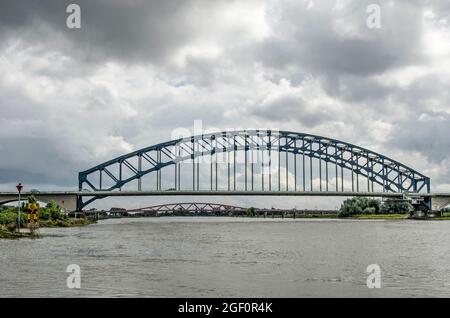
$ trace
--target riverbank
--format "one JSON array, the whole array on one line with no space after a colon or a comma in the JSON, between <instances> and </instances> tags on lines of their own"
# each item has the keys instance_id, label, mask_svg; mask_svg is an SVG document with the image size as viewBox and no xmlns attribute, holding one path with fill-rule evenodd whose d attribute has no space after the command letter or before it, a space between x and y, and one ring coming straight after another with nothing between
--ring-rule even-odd
<instances>
[{"instance_id":1,"label":"riverbank","mask_svg":"<svg viewBox=\"0 0 450 318\"><path fill-rule=\"evenodd\" d=\"M410 215L408 214L366 214L354 215L346 217L339 217L338 214L296 214L298 215L287 214L283 216L281 215L269 215L265 218L276 218L311 219L315 218L332 219L343 219L366 220L411 220ZM443 215L438 217L430 217L421 220L434 220L439 221L450 220L450 213L443 213ZM264 216L238 216L241 217L260 218L264 218Z\"/></svg>"},{"instance_id":2,"label":"riverbank","mask_svg":"<svg viewBox=\"0 0 450 318\"><path fill-rule=\"evenodd\" d=\"M409 215L407 214L363 214L361 215L355 215L347 218L351 219L370 220L405 220L409 218Z\"/></svg>"},{"instance_id":3,"label":"riverbank","mask_svg":"<svg viewBox=\"0 0 450 318\"><path fill-rule=\"evenodd\" d=\"M17 229L11 230L10 227L4 226L5 225L0 225L0 239L10 239L29 238L38 238L40 234L35 233L31 234L32 233L21 232L17 232Z\"/></svg>"},{"instance_id":4,"label":"riverbank","mask_svg":"<svg viewBox=\"0 0 450 318\"><path fill-rule=\"evenodd\" d=\"M318 218L325 219L354 219L359 220L357 219L364 220L397 220L408 219L409 215L403 214L369 214L355 215L347 217L339 217L338 214L301 214L296 216L290 215L286 215L282 216L280 215L268 216L265 218L275 218L280 219L278 218L301 219L314 219ZM243 217L259 218L263 218L263 216L245 216Z\"/></svg>"},{"instance_id":5,"label":"riverbank","mask_svg":"<svg viewBox=\"0 0 450 318\"><path fill-rule=\"evenodd\" d=\"M92 219L86 218L66 218L68 219L56 220L43 220L39 221L39 228L74 227L78 227L85 226L91 224L96 223L96 221ZM17 229L14 224L10 224L6 225L0 225L0 239L8 239L31 238L38 238L42 236L37 232L33 233L29 233L26 228L21 227L21 233L17 232Z\"/></svg>"},{"instance_id":6,"label":"riverbank","mask_svg":"<svg viewBox=\"0 0 450 318\"><path fill-rule=\"evenodd\" d=\"M364 214L360 215L355 215L347 218L365 220L365 219L370 220L378 220L376 219L383 220L409 220L414 219L409 216L409 214L369 214L367 215ZM450 220L450 213L443 213L443 215L438 217L429 217L421 219L419 220L435 220L437 221Z\"/></svg>"},{"instance_id":7,"label":"riverbank","mask_svg":"<svg viewBox=\"0 0 450 318\"><path fill-rule=\"evenodd\" d=\"M68 219L56 220L43 220L39 221L40 227L73 227L84 226L95 223L97 222L93 219L89 218L66 218Z\"/></svg>"}]
</instances>

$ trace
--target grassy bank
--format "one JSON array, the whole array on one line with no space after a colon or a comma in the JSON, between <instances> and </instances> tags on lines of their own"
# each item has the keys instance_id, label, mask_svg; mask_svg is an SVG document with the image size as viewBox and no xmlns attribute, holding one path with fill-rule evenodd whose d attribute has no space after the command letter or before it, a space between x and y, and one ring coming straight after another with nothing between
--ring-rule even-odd
<instances>
[{"instance_id":1,"label":"grassy bank","mask_svg":"<svg viewBox=\"0 0 450 318\"><path fill-rule=\"evenodd\" d=\"M29 234L31 233L26 233L20 232L22 233L17 232L17 229L13 229L9 226L0 225L0 239L10 239L29 238L37 238L41 236L37 233Z\"/></svg>"},{"instance_id":2,"label":"grassy bank","mask_svg":"<svg viewBox=\"0 0 450 318\"><path fill-rule=\"evenodd\" d=\"M41 228L42 227L76 227L83 226L91 224L96 223L96 221L91 219L85 218L65 218L67 219L55 220L41 220L39 223Z\"/></svg>"},{"instance_id":3,"label":"grassy bank","mask_svg":"<svg viewBox=\"0 0 450 318\"><path fill-rule=\"evenodd\" d=\"M409 220L411 219L409 215L410 214L365 214L363 215L356 215L344 218L342 219L373 220ZM423 219L424 220L434 220L439 221L450 220L450 215L444 215L440 217L431 217Z\"/></svg>"},{"instance_id":4,"label":"grassy bank","mask_svg":"<svg viewBox=\"0 0 450 318\"><path fill-rule=\"evenodd\" d=\"M339 217L338 214L298 214L294 217L297 219L338 219L336 218L342 219L346 219L377 220L384 220L382 219L391 220L400 220L407 219L409 215L403 214L367 214L355 215L347 217ZM274 215L273 219L274 218L280 219L283 217L280 215ZM294 218L293 215L287 215L283 218ZM259 217L253 216L249 217L256 218L263 218L263 216L257 216ZM265 218L271 218L273 217L269 215ZM446 218L450 220L450 217Z\"/></svg>"},{"instance_id":5,"label":"grassy bank","mask_svg":"<svg viewBox=\"0 0 450 318\"><path fill-rule=\"evenodd\" d=\"M21 222L20 226L24 233L18 233L17 230L18 208L14 207L4 207L0 212L0 238L11 239L15 239L23 237L39 237L39 233L31 234L26 230L27 226L27 221L26 213L29 212L27 205L36 203L36 201L33 197L29 197L28 202L23 202L21 209ZM75 227L88 225L96 222L95 220L84 218L71 218L64 214L58 206L54 202L50 202L44 207L38 207L39 221L39 227Z\"/></svg>"},{"instance_id":6,"label":"grassy bank","mask_svg":"<svg viewBox=\"0 0 450 318\"><path fill-rule=\"evenodd\" d=\"M297 214L295 218L298 219L340 219L363 220L409 220L409 214L403 214L393 213L391 214L366 214L354 215L346 217L340 217L336 214L307 214L305 215L301 214ZM450 220L450 213L444 213L443 217L431 217L424 220ZM271 219L271 218L278 219L282 219L282 215L275 215L273 216L269 215L265 218ZM238 216L241 217L260 218L264 218L263 216ZM284 218L288 219L293 219L293 215L285 215Z\"/></svg>"},{"instance_id":7,"label":"grassy bank","mask_svg":"<svg viewBox=\"0 0 450 318\"><path fill-rule=\"evenodd\" d=\"M96 221L91 219L83 218L77 218L79 219L71 218L67 218L62 220L43 220L39 221L39 228L43 228L70 227L74 227L85 226L91 224L96 223ZM37 238L42 236L37 232L31 235L28 231L19 233L17 230L17 223L11 223L4 225L0 225L0 239L7 239L30 238ZM26 228L26 224L21 227L23 232Z\"/></svg>"},{"instance_id":8,"label":"grassy bank","mask_svg":"<svg viewBox=\"0 0 450 318\"><path fill-rule=\"evenodd\" d=\"M450 220L450 212L445 212L441 215L443 216L431 218L428 220Z\"/></svg>"},{"instance_id":9,"label":"grassy bank","mask_svg":"<svg viewBox=\"0 0 450 318\"><path fill-rule=\"evenodd\" d=\"M264 217L264 215L238 215L233 217L237 217L256 218L265 219L263 218L270 219L281 219L285 218L287 219L291 219L296 218L294 219L305 218L338 218L337 214L297 214L296 213L295 218L293 214L286 214L283 216L280 214L275 214L273 215L269 214Z\"/></svg>"},{"instance_id":10,"label":"grassy bank","mask_svg":"<svg viewBox=\"0 0 450 318\"><path fill-rule=\"evenodd\" d=\"M408 219L409 215L407 214L364 214L360 215L355 215L347 218L350 218L348 219L375 220L403 220Z\"/></svg>"}]
</instances>

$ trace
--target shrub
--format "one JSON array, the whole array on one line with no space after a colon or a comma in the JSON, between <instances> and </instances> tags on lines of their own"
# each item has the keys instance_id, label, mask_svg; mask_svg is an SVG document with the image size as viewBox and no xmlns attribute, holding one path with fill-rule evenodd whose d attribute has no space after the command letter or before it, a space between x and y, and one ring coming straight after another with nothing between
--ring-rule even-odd
<instances>
[{"instance_id":1,"label":"shrub","mask_svg":"<svg viewBox=\"0 0 450 318\"><path fill-rule=\"evenodd\" d=\"M247 209L246 212L247 216L251 216L249 217L255 216L255 211L257 210L253 207L251 207Z\"/></svg>"},{"instance_id":2,"label":"shrub","mask_svg":"<svg viewBox=\"0 0 450 318\"><path fill-rule=\"evenodd\" d=\"M381 213L384 214L407 214L414 210L411 204L407 202L403 201L395 201L389 200L384 202L381 208Z\"/></svg>"},{"instance_id":3,"label":"shrub","mask_svg":"<svg viewBox=\"0 0 450 318\"><path fill-rule=\"evenodd\" d=\"M338 215L340 217L348 217L353 215L368 214L405 214L409 213L414 209L410 203L403 201L396 201L390 200L386 201L381 204L379 200L361 197L356 197L349 199L345 200L341 206Z\"/></svg>"},{"instance_id":4,"label":"shrub","mask_svg":"<svg viewBox=\"0 0 450 318\"><path fill-rule=\"evenodd\" d=\"M378 214L380 211L380 201L378 200L362 197L357 197L345 200L341 206L338 215L340 217L346 217L359 214Z\"/></svg>"},{"instance_id":5,"label":"shrub","mask_svg":"<svg viewBox=\"0 0 450 318\"><path fill-rule=\"evenodd\" d=\"M55 221L56 220L63 220L68 217L63 213L62 212L58 205L53 201L49 202L45 207L40 209L39 211L40 219L45 220L51 220Z\"/></svg>"},{"instance_id":6,"label":"shrub","mask_svg":"<svg viewBox=\"0 0 450 318\"><path fill-rule=\"evenodd\" d=\"M376 209L373 207L366 207L363 212L365 213L363 214L376 214Z\"/></svg>"},{"instance_id":7,"label":"shrub","mask_svg":"<svg viewBox=\"0 0 450 318\"><path fill-rule=\"evenodd\" d=\"M8 225L12 224L16 227L18 216L18 212L16 208L11 208L6 209L1 212L0 213L0 224L4 225ZM24 225L26 216L22 211L21 214L21 225Z\"/></svg>"}]
</instances>

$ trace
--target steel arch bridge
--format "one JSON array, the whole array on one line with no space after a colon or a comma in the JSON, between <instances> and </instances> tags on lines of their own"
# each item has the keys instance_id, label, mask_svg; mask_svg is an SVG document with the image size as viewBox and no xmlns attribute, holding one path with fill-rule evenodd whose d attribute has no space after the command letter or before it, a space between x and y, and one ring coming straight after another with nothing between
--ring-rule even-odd
<instances>
[{"instance_id":1,"label":"steel arch bridge","mask_svg":"<svg viewBox=\"0 0 450 318\"><path fill-rule=\"evenodd\" d=\"M430 193L430 178L403 164L388 157L365 148L331 138L296 132L268 130L240 130L205 134L172 140L147 147L118 157L79 173L79 191L92 191L97 194L83 203L81 196L77 205L79 209L98 199L106 197L98 194L102 192L137 190L139 192L151 186L152 191L160 192L167 191L179 192L187 191L205 194L221 191L240 193L258 191L268 195L287 191L300 193L311 192L343 192L356 193L363 192L400 193Z\"/></svg>"}]
</instances>

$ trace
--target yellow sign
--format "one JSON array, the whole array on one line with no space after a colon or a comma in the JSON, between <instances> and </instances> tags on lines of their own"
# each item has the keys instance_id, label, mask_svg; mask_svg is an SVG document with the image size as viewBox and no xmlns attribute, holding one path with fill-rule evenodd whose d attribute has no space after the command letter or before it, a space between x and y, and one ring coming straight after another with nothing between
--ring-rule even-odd
<instances>
[{"instance_id":1,"label":"yellow sign","mask_svg":"<svg viewBox=\"0 0 450 318\"><path fill-rule=\"evenodd\" d=\"M38 211L40 207L38 203L28 203L26 207L28 212L27 215L27 219L29 220L38 221L39 218Z\"/></svg>"}]
</instances>

